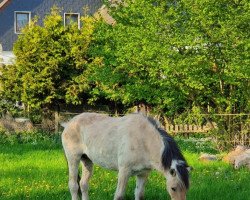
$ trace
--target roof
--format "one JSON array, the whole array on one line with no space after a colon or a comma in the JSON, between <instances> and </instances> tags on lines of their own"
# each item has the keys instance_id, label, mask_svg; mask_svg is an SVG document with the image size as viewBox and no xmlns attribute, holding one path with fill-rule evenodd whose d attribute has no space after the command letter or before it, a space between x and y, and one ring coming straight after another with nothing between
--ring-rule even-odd
<instances>
[{"instance_id":1,"label":"roof","mask_svg":"<svg viewBox=\"0 0 250 200\"><path fill-rule=\"evenodd\" d=\"M0 4L0 10L8 3L12 0L2 0Z\"/></svg>"},{"instance_id":2,"label":"roof","mask_svg":"<svg viewBox=\"0 0 250 200\"><path fill-rule=\"evenodd\" d=\"M94 16L98 19L99 18L103 18L103 19L106 23L111 25L115 25L116 23L115 19L109 14L109 10L108 9L104 4L95 14Z\"/></svg>"}]
</instances>

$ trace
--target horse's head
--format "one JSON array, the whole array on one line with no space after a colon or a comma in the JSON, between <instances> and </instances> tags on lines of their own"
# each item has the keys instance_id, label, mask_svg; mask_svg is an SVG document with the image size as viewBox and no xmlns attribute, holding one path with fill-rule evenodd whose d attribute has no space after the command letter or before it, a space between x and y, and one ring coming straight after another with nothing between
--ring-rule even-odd
<instances>
[{"instance_id":1,"label":"horse's head","mask_svg":"<svg viewBox=\"0 0 250 200\"><path fill-rule=\"evenodd\" d=\"M172 165L170 169L168 170L166 174L167 182L167 190L171 197L171 200L186 200L186 194L189 187L189 174L190 167L188 167L183 163L184 164L180 163L181 164L175 163L177 164Z\"/></svg>"},{"instance_id":2,"label":"horse's head","mask_svg":"<svg viewBox=\"0 0 250 200\"><path fill-rule=\"evenodd\" d=\"M148 118L151 123L156 129L162 137L162 141L163 147L160 156L161 154L161 170L165 176L167 180L167 191L168 191L170 195L172 200L186 200L186 194L189 187L189 172L190 168L187 163L178 146L174 139L163 129L162 129L154 119Z\"/></svg>"}]
</instances>

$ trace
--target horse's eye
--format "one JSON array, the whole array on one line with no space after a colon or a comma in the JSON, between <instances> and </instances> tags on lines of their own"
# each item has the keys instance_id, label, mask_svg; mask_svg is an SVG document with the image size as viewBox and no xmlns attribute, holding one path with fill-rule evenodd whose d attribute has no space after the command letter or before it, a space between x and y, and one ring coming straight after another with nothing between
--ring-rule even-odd
<instances>
[{"instance_id":1,"label":"horse's eye","mask_svg":"<svg viewBox=\"0 0 250 200\"><path fill-rule=\"evenodd\" d=\"M176 192L174 191L176 191L176 187L172 187L172 189L171 187L172 191Z\"/></svg>"}]
</instances>

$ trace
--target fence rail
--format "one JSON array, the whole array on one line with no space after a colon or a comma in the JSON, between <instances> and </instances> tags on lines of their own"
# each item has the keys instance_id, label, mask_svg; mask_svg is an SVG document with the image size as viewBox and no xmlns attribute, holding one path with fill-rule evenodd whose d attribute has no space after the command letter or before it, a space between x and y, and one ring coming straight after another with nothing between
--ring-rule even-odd
<instances>
[{"instance_id":1,"label":"fence rail","mask_svg":"<svg viewBox=\"0 0 250 200\"><path fill-rule=\"evenodd\" d=\"M214 123L210 124L212 125L207 125L203 126L197 125L184 124L176 125L165 125L165 129L167 132L176 134L179 133L206 133L211 130L217 128L217 125Z\"/></svg>"},{"instance_id":2,"label":"fence rail","mask_svg":"<svg viewBox=\"0 0 250 200\"><path fill-rule=\"evenodd\" d=\"M180 134L188 136L191 134L202 133L206 134L212 130L215 130L214 135L218 140L235 145L241 144L250 146L250 114L240 113L238 114L222 114L204 115L207 116L211 116L213 117L205 117L202 121L206 125L192 124L185 123L181 124L171 124L172 121L169 121L163 117L155 116L155 118L161 121L166 131L171 134L175 135ZM70 120L71 118L80 113L76 112L51 112L51 114L44 118L42 120L40 124L33 124L34 128L40 129L52 132L53 131L57 133L61 131L62 127L60 126L60 122L65 122ZM25 126L27 125L19 120L6 116L0 119L0 128L5 129L11 131L26 131L32 128L32 125ZM111 115L119 116L124 114L104 112L98 112L101 113L105 113ZM220 116L214 119L213 116Z\"/></svg>"},{"instance_id":3,"label":"fence rail","mask_svg":"<svg viewBox=\"0 0 250 200\"><path fill-rule=\"evenodd\" d=\"M170 124L166 124L164 127L167 132L170 133L176 134L181 133L206 133L213 129L214 129L218 128L216 123L214 122L210 122L205 125L187 124L174 124L176 125ZM80 113L66 112L62 112L61 115L68 116L73 116L78 114ZM56 113L55 119L59 120L60 116L59 118L57 115ZM119 114L115 116L124 116L124 114L119 115ZM102 112L100 113L104 113L106 112ZM59 125L59 122L58 123Z\"/></svg>"}]
</instances>

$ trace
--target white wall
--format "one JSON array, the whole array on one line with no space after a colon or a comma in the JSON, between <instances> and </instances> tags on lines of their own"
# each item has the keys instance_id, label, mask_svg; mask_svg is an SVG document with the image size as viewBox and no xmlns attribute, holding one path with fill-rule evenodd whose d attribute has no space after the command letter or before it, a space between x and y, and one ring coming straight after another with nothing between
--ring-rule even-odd
<instances>
[{"instance_id":1,"label":"white wall","mask_svg":"<svg viewBox=\"0 0 250 200\"><path fill-rule=\"evenodd\" d=\"M13 64L15 61L15 57L12 51L2 51L2 46L0 43L0 65L2 64L9 65Z\"/></svg>"}]
</instances>

